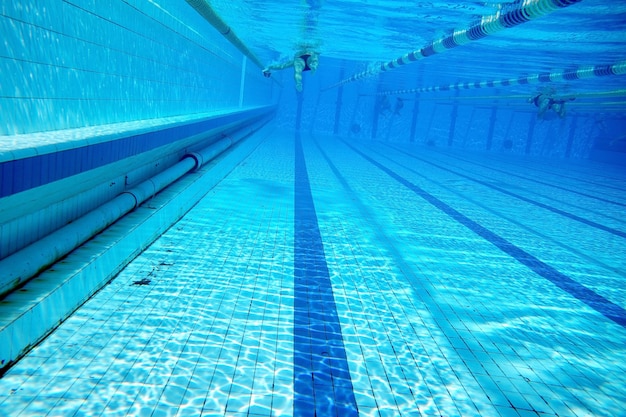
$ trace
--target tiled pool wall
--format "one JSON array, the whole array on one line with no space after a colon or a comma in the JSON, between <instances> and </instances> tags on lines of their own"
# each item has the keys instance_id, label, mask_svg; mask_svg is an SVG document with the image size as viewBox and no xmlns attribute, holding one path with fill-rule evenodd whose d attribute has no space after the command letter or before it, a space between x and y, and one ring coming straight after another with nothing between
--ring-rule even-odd
<instances>
[{"instance_id":1,"label":"tiled pool wall","mask_svg":"<svg viewBox=\"0 0 626 417\"><path fill-rule=\"evenodd\" d=\"M0 28L6 48L0 57L0 113L4 122L0 125L0 259L94 208L135 184L174 164L188 151L207 144L220 128L228 129L270 110L266 106L276 102L277 84L263 77L259 70L187 4L166 11L155 2L122 1L118 2L74 1L42 2L28 0L0 3Z\"/></svg>"},{"instance_id":2,"label":"tiled pool wall","mask_svg":"<svg viewBox=\"0 0 626 417\"><path fill-rule=\"evenodd\" d=\"M0 260L7 256L88 212L119 194L178 162L186 153L197 150L218 139L221 135L230 133L271 113L273 107L265 106L186 122L141 132L130 131L116 137L96 136L75 142L57 151L55 146L43 145L11 152L0 152Z\"/></svg>"},{"instance_id":3,"label":"tiled pool wall","mask_svg":"<svg viewBox=\"0 0 626 417\"><path fill-rule=\"evenodd\" d=\"M248 134L272 118L277 98L278 84L269 79L187 4L167 11L155 2L118 1L113 2L67 0L50 2L27 1L0 3L0 30L5 48L0 55L0 113L3 119L0 125L0 261L13 259L12 255L177 163L187 153L197 151L227 136L233 138ZM17 358L15 353L34 343L83 299L93 281L96 289L107 276L102 271L132 257L194 204L211 186L197 185L183 187L189 196L181 198L168 197L176 203L144 222L149 233L139 238L131 231L140 227L127 225L131 232L119 248L102 257L103 265L75 269L85 276L71 286L57 282L57 299L36 310L30 304L36 297L27 294L30 290L24 287L18 300L2 299L3 305L18 308L10 314L3 310L0 331L16 343L3 343L2 366ZM11 318L18 318L23 323L7 331ZM237 152L228 155L230 168L237 164ZM212 175L215 179L229 171L219 167ZM53 280L35 290L53 286Z\"/></svg>"},{"instance_id":4,"label":"tiled pool wall","mask_svg":"<svg viewBox=\"0 0 626 417\"><path fill-rule=\"evenodd\" d=\"M21 356L58 325L95 292L109 281L129 262L176 222L240 162L253 149L267 127L267 117L234 133L236 143L212 160L208 161L198 169L180 179L142 204L82 245L71 252L59 262L30 280L23 286L5 296L0 302L0 373L4 371ZM61 232L71 236L61 235L60 239L65 240L73 237L64 227L51 236L57 237ZM33 262L38 262L37 253L29 247L24 250L33 255ZM93 218L92 213L108 211L104 206L88 214L88 218ZM0 266L9 261L14 257L0 259ZM93 226L80 219L81 224L88 228ZM21 251L17 255L23 258ZM6 279L4 273L0 278ZM48 237L41 242L49 241Z\"/></svg>"},{"instance_id":5,"label":"tiled pool wall","mask_svg":"<svg viewBox=\"0 0 626 417\"><path fill-rule=\"evenodd\" d=\"M206 112L267 103L275 84L263 77L259 69L249 63L245 67L245 77L242 83L243 56L187 4L182 2L179 8L161 8L157 2L127 1L108 2L67 0L51 2L27 0L2 2L0 6L0 30L5 48L0 59L0 112L3 116L0 135L11 135Z\"/></svg>"}]
</instances>

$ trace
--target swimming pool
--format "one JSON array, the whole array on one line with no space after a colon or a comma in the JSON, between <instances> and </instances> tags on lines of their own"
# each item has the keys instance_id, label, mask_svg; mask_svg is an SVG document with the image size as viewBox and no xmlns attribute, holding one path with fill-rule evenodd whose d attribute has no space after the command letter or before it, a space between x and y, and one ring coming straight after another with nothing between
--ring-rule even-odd
<instances>
[{"instance_id":1,"label":"swimming pool","mask_svg":"<svg viewBox=\"0 0 626 417\"><path fill-rule=\"evenodd\" d=\"M11 414L92 415L306 415L315 408L319 415L477 415L618 415L624 408L624 318L623 262L618 231L623 229L623 171L578 164L551 166L536 160L521 161L501 156L477 155L396 144L358 143L338 138L273 132L189 213L162 236L0 380L12 393L2 399L3 409ZM573 280L575 287L563 288L561 280Z\"/></svg>"},{"instance_id":2,"label":"swimming pool","mask_svg":"<svg viewBox=\"0 0 626 417\"><path fill-rule=\"evenodd\" d=\"M624 128L625 6L600 0L448 4L383 0L371 2L305 0L288 6L279 1L211 1L217 15L202 13L205 1L87 2L66 0L40 8L36 1L0 5L0 23L8 48L1 61L0 109L7 122L0 125L0 387L0 414L12 416L50 415L254 416L618 416L626 410L626 301ZM318 70L303 73L303 92L296 92L293 68L264 75L259 65L302 56L320 52ZM551 13L543 18L517 11L539 4ZM567 112L541 108L542 94L558 105L562 99Z\"/></svg>"}]
</instances>

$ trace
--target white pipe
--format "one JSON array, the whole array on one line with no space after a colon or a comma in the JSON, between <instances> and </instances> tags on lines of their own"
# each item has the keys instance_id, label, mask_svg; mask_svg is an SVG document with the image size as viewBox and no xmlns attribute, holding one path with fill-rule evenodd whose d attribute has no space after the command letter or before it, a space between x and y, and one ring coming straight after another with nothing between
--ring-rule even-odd
<instances>
[{"instance_id":1,"label":"white pipe","mask_svg":"<svg viewBox=\"0 0 626 417\"><path fill-rule=\"evenodd\" d=\"M113 199L60 229L0 261L0 296L3 296L45 269L135 208L148 199L190 171L197 169L217 156L237 142L257 130L263 122L257 122L248 128L237 131L234 139L228 136L223 138L200 151L186 155L180 162L129 190L125 191Z\"/></svg>"},{"instance_id":2,"label":"white pipe","mask_svg":"<svg viewBox=\"0 0 626 417\"><path fill-rule=\"evenodd\" d=\"M242 65L240 79L239 105L239 109L243 107L244 96L245 86L246 73L247 61L247 57L244 55L242 58Z\"/></svg>"},{"instance_id":3,"label":"white pipe","mask_svg":"<svg viewBox=\"0 0 626 417\"><path fill-rule=\"evenodd\" d=\"M233 140L230 136L225 136L225 137L199 152L193 152L186 155L188 157L194 159L196 163L195 169L197 169L209 161L229 147L234 143L240 139Z\"/></svg>"}]
</instances>

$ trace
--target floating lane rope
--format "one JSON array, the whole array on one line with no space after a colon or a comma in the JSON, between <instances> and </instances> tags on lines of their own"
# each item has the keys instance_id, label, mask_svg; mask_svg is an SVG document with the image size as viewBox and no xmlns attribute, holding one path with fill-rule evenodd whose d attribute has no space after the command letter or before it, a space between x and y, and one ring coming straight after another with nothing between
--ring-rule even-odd
<instances>
[{"instance_id":1,"label":"floating lane rope","mask_svg":"<svg viewBox=\"0 0 626 417\"><path fill-rule=\"evenodd\" d=\"M245 55L257 66L262 69L264 66L261 62L236 35L232 30L213 9L207 0L185 0L191 6L208 22L217 30L233 45L241 52Z\"/></svg>"},{"instance_id":2,"label":"floating lane rope","mask_svg":"<svg viewBox=\"0 0 626 417\"><path fill-rule=\"evenodd\" d=\"M548 14L558 9L567 7L583 0L525 0L521 6L490 16L482 17L481 21L472 26L468 29L456 30L450 35L435 41L421 49L413 51L403 56L374 68L354 75L325 88L323 91L333 88L396 68L418 60L470 42L481 39L504 29L510 28Z\"/></svg>"},{"instance_id":3,"label":"floating lane rope","mask_svg":"<svg viewBox=\"0 0 626 417\"><path fill-rule=\"evenodd\" d=\"M580 67L576 69L552 73L546 73L530 75L516 78L475 82L459 83L447 85L426 87L420 88L379 92L377 95L394 95L411 93L434 92L483 88L490 88L515 85L532 84L536 83L560 81L569 81L596 77L626 74L626 61L622 61L615 64L609 65L601 65Z\"/></svg>"}]
</instances>

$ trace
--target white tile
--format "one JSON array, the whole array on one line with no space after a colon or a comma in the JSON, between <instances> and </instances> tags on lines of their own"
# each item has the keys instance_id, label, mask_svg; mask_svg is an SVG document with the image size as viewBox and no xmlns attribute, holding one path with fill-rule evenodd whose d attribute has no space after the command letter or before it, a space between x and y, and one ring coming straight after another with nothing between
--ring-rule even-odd
<instances>
[{"instance_id":1,"label":"white tile","mask_svg":"<svg viewBox=\"0 0 626 417\"><path fill-rule=\"evenodd\" d=\"M603 331L599 343L589 343L589 323L595 317L567 309L567 315L555 317L549 309L531 308L522 304L545 299L557 305L571 303L571 296L545 291L545 283L489 246L351 154L338 158L323 144L340 171L345 174L354 194L347 195L310 146L307 158L329 270L357 402L362 415L393 415L413 409L425 415L524 415L510 406L560 415L585 415L602 399L612 411L624 401L594 386L593 381L621 380L621 368L608 366L623 354L617 337ZM279 138L260 147L256 154L224 181L184 219L167 232L89 302L45 342L14 372L37 373L23 393L38 395L37 384L46 386L55 375L59 380L48 394L77 400L87 396L81 409L128 413L177 413L204 408L206 414L249 412L259 416L293 412L293 209L291 148ZM449 203L465 207L468 213L479 213L469 202L446 197ZM99 387L106 382L112 391L98 397ZM151 278L150 286L132 286L132 282ZM446 181L442 173L431 173L430 181ZM524 233L512 229L510 239L524 239ZM6 403L17 397L0 392ZM54 367L49 358L68 362ZM270 157L279 149L284 159ZM334 215L335 206L341 206L341 216ZM445 193L431 185L430 193ZM488 261L475 264L483 255ZM476 247L476 254L463 252ZM407 170L403 175L415 179Z\"/></svg>"}]
</instances>

